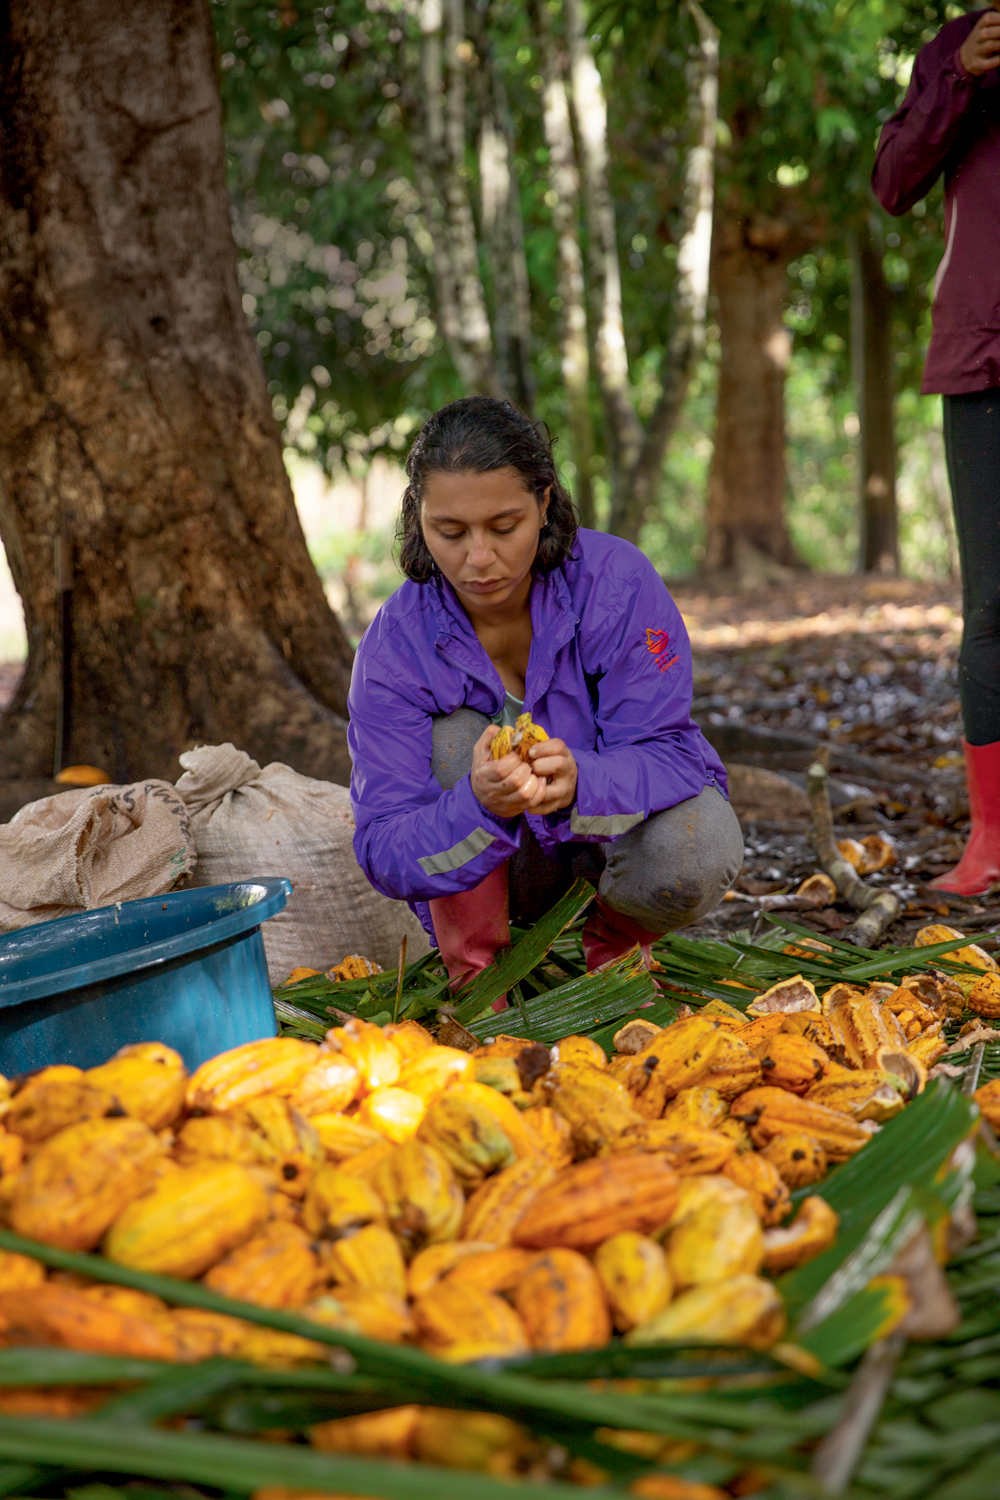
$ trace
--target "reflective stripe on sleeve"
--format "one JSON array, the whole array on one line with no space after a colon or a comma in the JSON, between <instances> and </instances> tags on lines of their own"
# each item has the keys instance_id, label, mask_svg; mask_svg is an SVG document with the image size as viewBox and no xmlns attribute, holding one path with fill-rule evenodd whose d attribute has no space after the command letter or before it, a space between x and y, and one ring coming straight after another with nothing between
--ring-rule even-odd
<instances>
[{"instance_id":1,"label":"reflective stripe on sleeve","mask_svg":"<svg viewBox=\"0 0 1000 1500\"><path fill-rule=\"evenodd\" d=\"M634 814L621 814L609 816L580 816L574 808L570 817L570 826L572 831L583 836L602 837L620 837L645 820L645 815L642 811Z\"/></svg>"},{"instance_id":2,"label":"reflective stripe on sleeve","mask_svg":"<svg viewBox=\"0 0 1000 1500\"><path fill-rule=\"evenodd\" d=\"M490 847L496 840L497 835L489 833L483 826L478 826L474 831L451 848L436 854L419 858L417 862L426 875L430 876L448 873L462 867Z\"/></svg>"}]
</instances>

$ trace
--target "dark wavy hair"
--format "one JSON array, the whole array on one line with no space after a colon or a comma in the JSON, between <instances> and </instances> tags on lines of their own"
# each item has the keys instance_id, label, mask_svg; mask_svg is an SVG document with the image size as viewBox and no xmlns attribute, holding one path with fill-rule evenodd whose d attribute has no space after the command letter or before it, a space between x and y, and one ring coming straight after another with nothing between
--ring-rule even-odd
<instances>
[{"instance_id":1,"label":"dark wavy hair","mask_svg":"<svg viewBox=\"0 0 1000 1500\"><path fill-rule=\"evenodd\" d=\"M437 570L423 535L419 513L426 476L435 472L482 474L509 466L516 469L540 506L549 490L549 503L532 571L549 573L571 555L578 526L574 505L558 476L547 431L529 420L509 402L486 396L471 396L446 405L428 419L413 442L405 465L409 481L403 496L397 532L402 570L413 582L426 583Z\"/></svg>"}]
</instances>

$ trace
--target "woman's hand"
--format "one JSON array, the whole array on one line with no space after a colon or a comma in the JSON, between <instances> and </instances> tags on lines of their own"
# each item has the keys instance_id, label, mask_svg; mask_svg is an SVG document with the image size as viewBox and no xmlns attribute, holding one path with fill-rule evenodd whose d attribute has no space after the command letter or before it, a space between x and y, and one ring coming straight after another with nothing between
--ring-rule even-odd
<instances>
[{"instance_id":1,"label":"woman's hand","mask_svg":"<svg viewBox=\"0 0 1000 1500\"><path fill-rule=\"evenodd\" d=\"M959 55L963 66L970 75L978 77L1000 66L1000 15L994 8L985 11L961 47Z\"/></svg>"},{"instance_id":2,"label":"woman's hand","mask_svg":"<svg viewBox=\"0 0 1000 1500\"><path fill-rule=\"evenodd\" d=\"M546 783L529 764L522 762L516 753L511 753L499 760L491 759L490 746L499 728L490 725L474 746L471 779L472 791L482 806L497 817L514 818L526 812L537 812L548 791Z\"/></svg>"},{"instance_id":3,"label":"woman's hand","mask_svg":"<svg viewBox=\"0 0 1000 1500\"><path fill-rule=\"evenodd\" d=\"M537 817L547 815L573 805L576 797L578 770L574 757L564 742L558 739L550 739L533 745L529 750L529 763L531 768L544 784L544 795L530 808Z\"/></svg>"}]
</instances>

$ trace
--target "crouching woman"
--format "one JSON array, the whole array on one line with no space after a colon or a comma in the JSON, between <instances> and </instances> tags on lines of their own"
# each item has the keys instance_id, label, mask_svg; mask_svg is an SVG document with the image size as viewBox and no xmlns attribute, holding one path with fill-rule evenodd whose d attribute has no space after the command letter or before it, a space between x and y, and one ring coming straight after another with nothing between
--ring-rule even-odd
<instances>
[{"instance_id":1,"label":"crouching woman","mask_svg":"<svg viewBox=\"0 0 1000 1500\"><path fill-rule=\"evenodd\" d=\"M632 544L576 525L573 507L558 478L549 446L532 424L505 401L472 396L443 408L424 425L409 454L401 521L401 564L409 580L383 605L358 647L349 699L355 850L369 881L386 896L409 901L437 945L456 985L479 971L509 942L509 921L533 922L581 875L596 880L598 895L582 936L589 969L640 943L646 954L656 937L698 919L716 907L740 870L744 840L728 800L723 765L691 719L692 670L689 643L679 612L654 568ZM551 736L531 747L526 763L514 753L492 759L493 737L525 711Z\"/></svg>"}]
</instances>

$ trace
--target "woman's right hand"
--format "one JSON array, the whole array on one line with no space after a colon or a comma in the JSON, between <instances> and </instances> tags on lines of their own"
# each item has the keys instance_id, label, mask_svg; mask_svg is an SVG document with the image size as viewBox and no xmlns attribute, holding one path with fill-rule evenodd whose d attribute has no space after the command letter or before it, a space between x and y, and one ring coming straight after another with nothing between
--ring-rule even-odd
<instances>
[{"instance_id":1,"label":"woman's right hand","mask_svg":"<svg viewBox=\"0 0 1000 1500\"><path fill-rule=\"evenodd\" d=\"M970 75L978 77L1000 66L1000 13L991 8L984 12L962 46L959 54L963 66Z\"/></svg>"},{"instance_id":2,"label":"woman's right hand","mask_svg":"<svg viewBox=\"0 0 1000 1500\"><path fill-rule=\"evenodd\" d=\"M499 760L492 760L490 750L492 740L499 731L497 726L490 725L474 746L471 776L472 789L477 799L484 808L495 816L513 818L531 810L545 798L547 787L546 779L538 777L529 765L521 761L518 755L513 752Z\"/></svg>"}]
</instances>

